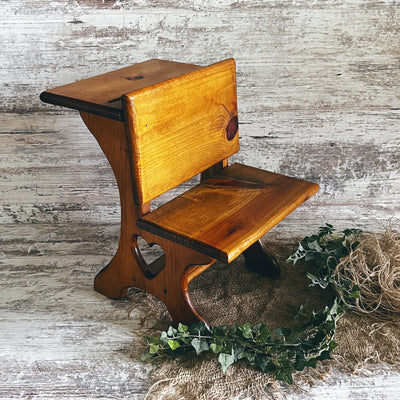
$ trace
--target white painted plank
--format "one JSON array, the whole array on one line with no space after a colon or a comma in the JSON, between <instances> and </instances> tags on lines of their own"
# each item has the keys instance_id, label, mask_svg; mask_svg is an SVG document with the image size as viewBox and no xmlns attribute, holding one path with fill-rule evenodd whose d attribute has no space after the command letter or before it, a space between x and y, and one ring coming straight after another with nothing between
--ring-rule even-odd
<instances>
[{"instance_id":1,"label":"white painted plank","mask_svg":"<svg viewBox=\"0 0 400 400\"><path fill-rule=\"evenodd\" d=\"M296 122L301 116L297 113L286 112L280 115L283 131L261 137L251 135L248 124L241 124L241 152L233 160L269 170L315 181L321 185L320 193L294 212L279 228L298 236L327 222L358 226L370 230L391 217L400 217L398 198L400 194L400 159L399 155L400 137L397 130L399 113L395 112L321 113L304 118L296 130ZM67 223L72 222L118 224L120 217L118 190L112 171L97 143L83 125L78 115L27 115L17 118L13 115L4 114L0 129L0 149L1 223ZM322 133L338 124L348 126L346 136L335 131L328 137ZM163 197L162 201L166 201L189 186L185 185ZM374 127L383 127L382 134L369 135Z\"/></svg>"}]
</instances>

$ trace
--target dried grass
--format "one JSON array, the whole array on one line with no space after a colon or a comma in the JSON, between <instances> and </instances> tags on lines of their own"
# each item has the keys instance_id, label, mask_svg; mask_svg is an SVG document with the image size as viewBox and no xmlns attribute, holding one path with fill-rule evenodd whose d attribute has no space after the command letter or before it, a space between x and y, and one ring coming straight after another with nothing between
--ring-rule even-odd
<instances>
[{"instance_id":1,"label":"dried grass","mask_svg":"<svg viewBox=\"0 0 400 400\"><path fill-rule=\"evenodd\" d=\"M359 313L363 314L367 314L379 322L392 321L397 321L400 316L400 233L398 229L394 229L400 224L392 221L388 226L383 234L365 234L360 243L346 258L342 259L335 271L335 278L339 284L348 281L360 288L360 294L359 298L351 298L344 296L340 290L339 293L347 306Z\"/></svg>"}]
</instances>

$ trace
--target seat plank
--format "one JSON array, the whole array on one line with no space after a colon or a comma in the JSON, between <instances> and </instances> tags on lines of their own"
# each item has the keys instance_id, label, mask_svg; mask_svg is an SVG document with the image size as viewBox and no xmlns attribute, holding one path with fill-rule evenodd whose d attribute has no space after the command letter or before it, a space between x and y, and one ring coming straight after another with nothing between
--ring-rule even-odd
<instances>
[{"instance_id":1,"label":"seat plank","mask_svg":"<svg viewBox=\"0 0 400 400\"><path fill-rule=\"evenodd\" d=\"M137 223L139 227L143 229L193 249L225 262L231 262L252 244L260 238L301 204L315 194L318 190L318 184L278 174L239 164L234 164L226 168L221 173L203 181L198 185L139 219Z\"/></svg>"}]
</instances>

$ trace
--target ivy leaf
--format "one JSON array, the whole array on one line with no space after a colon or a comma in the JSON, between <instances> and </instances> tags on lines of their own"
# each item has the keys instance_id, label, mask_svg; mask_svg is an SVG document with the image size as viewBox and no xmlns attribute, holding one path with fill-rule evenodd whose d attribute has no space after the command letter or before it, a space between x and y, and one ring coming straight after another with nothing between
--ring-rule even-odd
<instances>
[{"instance_id":1,"label":"ivy leaf","mask_svg":"<svg viewBox=\"0 0 400 400\"><path fill-rule=\"evenodd\" d=\"M258 343L263 344L267 343L270 339L273 334L273 332L263 323L259 323L255 328L255 329L258 333L257 340Z\"/></svg>"},{"instance_id":2,"label":"ivy leaf","mask_svg":"<svg viewBox=\"0 0 400 400\"><path fill-rule=\"evenodd\" d=\"M218 326L214 326L212 329L212 334L214 337L223 338L226 334L227 331L229 327L226 325L222 325Z\"/></svg>"},{"instance_id":3,"label":"ivy leaf","mask_svg":"<svg viewBox=\"0 0 400 400\"><path fill-rule=\"evenodd\" d=\"M178 332L173 326L169 326L169 328L167 332L167 335L170 337L174 337Z\"/></svg>"},{"instance_id":4,"label":"ivy leaf","mask_svg":"<svg viewBox=\"0 0 400 400\"><path fill-rule=\"evenodd\" d=\"M252 365L256 365L261 371L265 373L271 370L274 370L275 368L274 364L270 363L266 358L259 356L258 357L254 357L254 358L252 361L251 359L247 357L250 362Z\"/></svg>"},{"instance_id":5,"label":"ivy leaf","mask_svg":"<svg viewBox=\"0 0 400 400\"><path fill-rule=\"evenodd\" d=\"M224 347L215 343L211 343L210 346L209 345L211 351L215 354L217 354L221 352L223 348Z\"/></svg>"},{"instance_id":6,"label":"ivy leaf","mask_svg":"<svg viewBox=\"0 0 400 400\"><path fill-rule=\"evenodd\" d=\"M277 379L289 384L293 384L292 370L290 369L278 369L275 374Z\"/></svg>"},{"instance_id":7,"label":"ivy leaf","mask_svg":"<svg viewBox=\"0 0 400 400\"><path fill-rule=\"evenodd\" d=\"M179 322L178 328L178 332L183 333L188 331L188 326L184 325L180 323Z\"/></svg>"},{"instance_id":8,"label":"ivy leaf","mask_svg":"<svg viewBox=\"0 0 400 400\"><path fill-rule=\"evenodd\" d=\"M253 352L249 351L243 351L239 356L238 354L238 359L242 359L245 358L251 363L255 362L256 356Z\"/></svg>"},{"instance_id":9,"label":"ivy leaf","mask_svg":"<svg viewBox=\"0 0 400 400\"><path fill-rule=\"evenodd\" d=\"M149 346L149 352L142 358L146 360L164 353L168 356L174 358L194 349L198 355L209 350L218 355L218 360L224 373L237 360L246 359L250 365L256 366L264 372L274 372L277 379L289 383L293 383L292 373L296 370L303 370L305 366L316 367L317 361L330 358L330 353L337 347L337 343L333 340L337 322L343 312L343 301L338 297L321 313L312 312L308 321L292 330L283 327L272 331L263 323L253 326L249 324L228 326L224 325L214 327L210 330L202 321L188 326L179 323L177 329L171 327L166 331L162 332L160 337L145 338ZM362 232L358 230L346 230L339 234L328 223L325 227L321 227L317 235L306 236L299 244L298 250L287 259L294 263L299 260L312 261L316 268L314 273L306 273L311 282L310 286L319 286L324 289L334 283L337 291L341 291L345 296L358 297L360 288L348 281L344 281L339 284L335 281L334 271L342 256L346 255L358 245L357 236ZM305 317L306 306L301 305L296 315L297 318Z\"/></svg>"},{"instance_id":10,"label":"ivy leaf","mask_svg":"<svg viewBox=\"0 0 400 400\"><path fill-rule=\"evenodd\" d=\"M317 240L313 240L315 241L308 243L308 245L309 249L319 251L317 252L322 252L322 249L319 244Z\"/></svg>"},{"instance_id":11,"label":"ivy leaf","mask_svg":"<svg viewBox=\"0 0 400 400\"><path fill-rule=\"evenodd\" d=\"M207 351L209 350L209 346L207 342L205 340L201 340L198 338L193 338L191 342L191 344L195 350L197 355L201 354L202 352Z\"/></svg>"},{"instance_id":12,"label":"ivy leaf","mask_svg":"<svg viewBox=\"0 0 400 400\"><path fill-rule=\"evenodd\" d=\"M160 344L150 343L149 350L149 354L152 355L157 354L159 350L160 346L158 345Z\"/></svg>"},{"instance_id":13,"label":"ivy leaf","mask_svg":"<svg viewBox=\"0 0 400 400\"><path fill-rule=\"evenodd\" d=\"M309 365L307 360L305 359L303 354L297 354L296 358L295 367L296 370L301 371L307 366Z\"/></svg>"},{"instance_id":14,"label":"ivy leaf","mask_svg":"<svg viewBox=\"0 0 400 400\"><path fill-rule=\"evenodd\" d=\"M291 334L291 330L289 328L279 327L274 331L274 333L275 335L284 339L285 339L285 337L290 335Z\"/></svg>"},{"instance_id":15,"label":"ivy leaf","mask_svg":"<svg viewBox=\"0 0 400 400\"><path fill-rule=\"evenodd\" d=\"M223 370L224 374L229 367L229 366L233 364L235 360L235 358L233 354L220 353L218 359L219 362L222 368L222 372Z\"/></svg>"},{"instance_id":16,"label":"ivy leaf","mask_svg":"<svg viewBox=\"0 0 400 400\"><path fill-rule=\"evenodd\" d=\"M232 347L232 355L234 356L235 362L238 360L243 358L243 356L245 353L246 352L244 347L240 345L236 345Z\"/></svg>"},{"instance_id":17,"label":"ivy leaf","mask_svg":"<svg viewBox=\"0 0 400 400\"><path fill-rule=\"evenodd\" d=\"M293 369L288 361L284 361L276 370L275 372L276 378L285 382L289 384L293 384L293 376L292 378Z\"/></svg>"},{"instance_id":18,"label":"ivy leaf","mask_svg":"<svg viewBox=\"0 0 400 400\"><path fill-rule=\"evenodd\" d=\"M178 341L174 340L168 340L168 344L171 349L171 350L175 350L180 347L180 343Z\"/></svg>"},{"instance_id":19,"label":"ivy leaf","mask_svg":"<svg viewBox=\"0 0 400 400\"><path fill-rule=\"evenodd\" d=\"M252 328L251 324L247 323L242 326L239 326L239 330L241 331L243 335L246 339L250 339L253 338L252 332Z\"/></svg>"},{"instance_id":20,"label":"ivy leaf","mask_svg":"<svg viewBox=\"0 0 400 400\"><path fill-rule=\"evenodd\" d=\"M165 331L164 330L161 334L160 338L160 342L165 343L167 344L170 339L168 336L167 332Z\"/></svg>"}]
</instances>

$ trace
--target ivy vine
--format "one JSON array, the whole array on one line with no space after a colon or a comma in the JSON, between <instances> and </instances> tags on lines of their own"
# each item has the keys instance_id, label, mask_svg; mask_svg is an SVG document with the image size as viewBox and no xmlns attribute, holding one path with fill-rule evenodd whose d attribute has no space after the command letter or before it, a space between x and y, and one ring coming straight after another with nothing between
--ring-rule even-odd
<instances>
[{"instance_id":1,"label":"ivy vine","mask_svg":"<svg viewBox=\"0 0 400 400\"><path fill-rule=\"evenodd\" d=\"M249 365L257 367L263 372L272 372L276 378L289 384L293 383L293 372L302 370L306 367L316 367L317 362L331 357L332 350L339 345L334 340L337 322L344 311L344 305L339 296L321 312L312 312L307 322L293 329L280 327L272 332L264 322L256 325L249 324L228 326L229 325L216 326L209 328L201 321L190 326L179 324L177 328L171 326L159 336L146 337L149 348L148 352L143 356L143 360L164 355L174 359L193 351L198 355L207 352L216 355L224 373L233 363L244 359ZM336 290L343 291L351 297L357 297L359 288L348 282L337 284L334 279L334 270L339 261L358 245L358 237L362 231L355 229L349 229L339 233L329 223L320 228L318 234L305 237L299 244L298 249L286 260L295 264L300 260L313 263L316 267L316 273L307 272L307 276L311 281L310 286L319 286L324 289L333 284ZM301 305L293 318L299 319L307 313L307 305Z\"/></svg>"}]
</instances>

